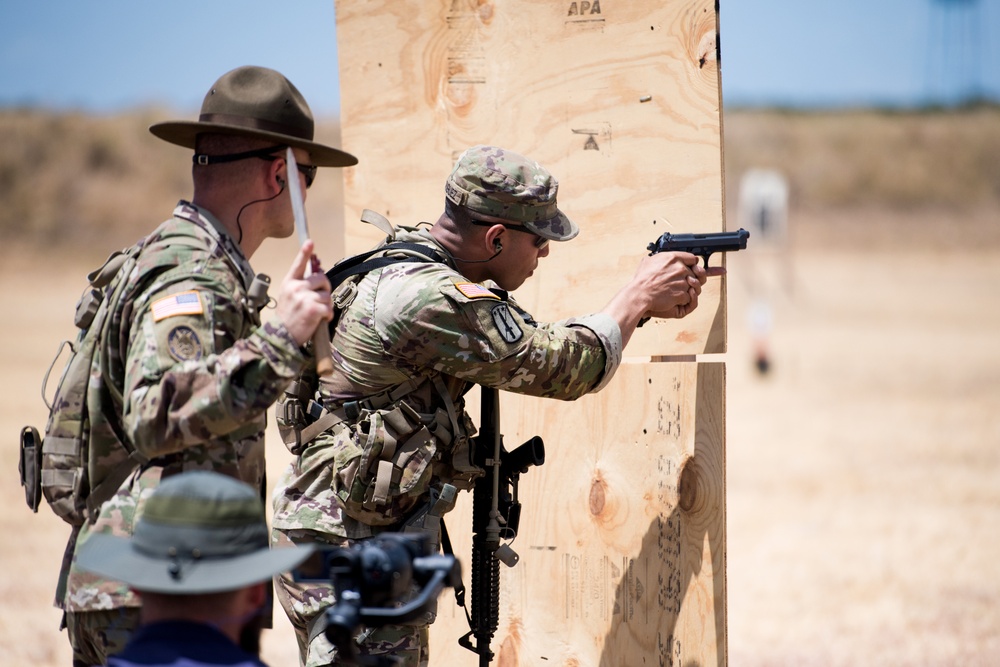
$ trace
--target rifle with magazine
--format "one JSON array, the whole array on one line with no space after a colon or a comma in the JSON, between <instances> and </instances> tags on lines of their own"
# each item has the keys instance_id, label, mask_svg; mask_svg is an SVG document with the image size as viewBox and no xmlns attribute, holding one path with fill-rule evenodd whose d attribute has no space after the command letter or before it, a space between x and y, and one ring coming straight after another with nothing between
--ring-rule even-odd
<instances>
[{"instance_id":1,"label":"rifle with magazine","mask_svg":"<svg viewBox=\"0 0 1000 667\"><path fill-rule=\"evenodd\" d=\"M476 481L473 491L473 540L471 570L471 612L466 609L471 631L458 640L460 645L478 654L480 667L488 667L494 655L490 647L499 620L499 563L512 567L519 561L519 556L508 544L517 534L521 507L518 497L519 476L532 466L544 464L544 446L541 438L536 435L509 453L504 449L499 428L499 390L482 387L481 392L481 416L480 433L475 439L474 455L477 462L487 473ZM456 587L456 599L464 609L464 587Z\"/></svg>"}]
</instances>

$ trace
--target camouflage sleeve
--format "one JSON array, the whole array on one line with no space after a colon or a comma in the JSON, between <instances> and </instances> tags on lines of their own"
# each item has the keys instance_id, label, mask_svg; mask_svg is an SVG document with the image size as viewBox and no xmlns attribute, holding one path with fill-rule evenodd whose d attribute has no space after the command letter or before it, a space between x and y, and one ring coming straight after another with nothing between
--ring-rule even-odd
<instances>
[{"instance_id":1,"label":"camouflage sleeve","mask_svg":"<svg viewBox=\"0 0 1000 667\"><path fill-rule=\"evenodd\" d=\"M504 299L476 284L465 281L457 274L437 265L425 265L392 267L384 270L379 284L374 312L374 326L387 352L407 364L425 367L482 385L524 394L570 400L597 389L608 372L612 372L617 362L605 347L605 342L595 329L605 332L607 325L588 325L587 321L539 324L528 318Z\"/></svg>"},{"instance_id":2,"label":"camouflage sleeve","mask_svg":"<svg viewBox=\"0 0 1000 667\"><path fill-rule=\"evenodd\" d=\"M602 389L609 383L622 361L624 344L621 330L617 322L609 315L602 313L596 313L582 317L570 319L562 322L563 326L571 326L586 327L599 339L606 353L604 371L599 383L592 391L598 391Z\"/></svg>"},{"instance_id":3,"label":"camouflage sleeve","mask_svg":"<svg viewBox=\"0 0 1000 667\"><path fill-rule=\"evenodd\" d=\"M127 436L145 456L153 457L175 452L220 436L243 437L242 429L259 429L259 419L302 368L306 357L281 323L266 323L253 330L242 304L234 296L237 290L226 281L203 274L171 282L159 282L137 299L129 336L124 402L124 424Z\"/></svg>"}]
</instances>

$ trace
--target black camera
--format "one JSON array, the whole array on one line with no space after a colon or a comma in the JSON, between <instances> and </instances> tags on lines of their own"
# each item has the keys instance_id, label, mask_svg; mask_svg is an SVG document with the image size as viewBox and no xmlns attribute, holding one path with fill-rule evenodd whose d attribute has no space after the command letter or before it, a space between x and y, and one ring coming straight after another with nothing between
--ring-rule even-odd
<instances>
[{"instance_id":1,"label":"black camera","mask_svg":"<svg viewBox=\"0 0 1000 667\"><path fill-rule=\"evenodd\" d=\"M348 664L369 665L392 665L391 659L359 655L354 637L364 627L377 627L389 624L404 624L434 610L437 598L443 588L461 586L460 565L454 556L432 553L430 538L418 533L385 533L347 547L321 547L290 573L295 581L332 583L336 596L336 603L325 612L325 636L338 649L338 659Z\"/></svg>"}]
</instances>

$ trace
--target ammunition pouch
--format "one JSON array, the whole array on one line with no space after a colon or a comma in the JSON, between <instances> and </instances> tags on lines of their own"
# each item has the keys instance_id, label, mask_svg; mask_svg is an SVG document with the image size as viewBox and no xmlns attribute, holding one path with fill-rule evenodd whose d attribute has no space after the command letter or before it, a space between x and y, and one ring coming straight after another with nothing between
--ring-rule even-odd
<instances>
[{"instance_id":1,"label":"ammunition pouch","mask_svg":"<svg viewBox=\"0 0 1000 667\"><path fill-rule=\"evenodd\" d=\"M439 490L435 488L430 489L430 501L411 515L403 524L402 533L419 533L427 536L433 553L438 553L441 544L442 522L443 516L454 509L457 496L457 489L453 484L444 483Z\"/></svg>"},{"instance_id":2,"label":"ammunition pouch","mask_svg":"<svg viewBox=\"0 0 1000 667\"><path fill-rule=\"evenodd\" d=\"M20 439L20 449L18 470L20 475L21 484L24 488L26 504L36 514L42 498L41 478L42 472L42 443L37 429L31 426L26 426L21 430Z\"/></svg>"},{"instance_id":3,"label":"ammunition pouch","mask_svg":"<svg viewBox=\"0 0 1000 667\"><path fill-rule=\"evenodd\" d=\"M349 516L372 526L386 526L396 524L403 520L428 492L434 470L433 463L438 453L439 441L431 432L419 414L402 401L390 409L365 410L345 434L338 439L335 467L334 489Z\"/></svg>"},{"instance_id":4,"label":"ammunition pouch","mask_svg":"<svg viewBox=\"0 0 1000 667\"><path fill-rule=\"evenodd\" d=\"M306 429L318 420L322 413L322 407L312 399L313 392L307 378L301 377L286 388L283 395L276 404L276 420L282 441L292 454L297 455L301 453L305 446L312 438L302 436Z\"/></svg>"}]
</instances>

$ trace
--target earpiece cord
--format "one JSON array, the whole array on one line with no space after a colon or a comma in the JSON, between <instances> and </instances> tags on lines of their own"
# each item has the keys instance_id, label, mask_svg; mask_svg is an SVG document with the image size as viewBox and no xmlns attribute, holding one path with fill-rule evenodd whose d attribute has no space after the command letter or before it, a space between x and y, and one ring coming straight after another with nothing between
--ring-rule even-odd
<instances>
[{"instance_id":1,"label":"earpiece cord","mask_svg":"<svg viewBox=\"0 0 1000 667\"><path fill-rule=\"evenodd\" d=\"M284 191L285 185L283 181L279 181L281 188L278 193L270 197L256 200L249 202L241 207L236 220L239 233L238 243L242 243L243 233L240 217L246 208L253 204L270 201L276 198Z\"/></svg>"}]
</instances>

